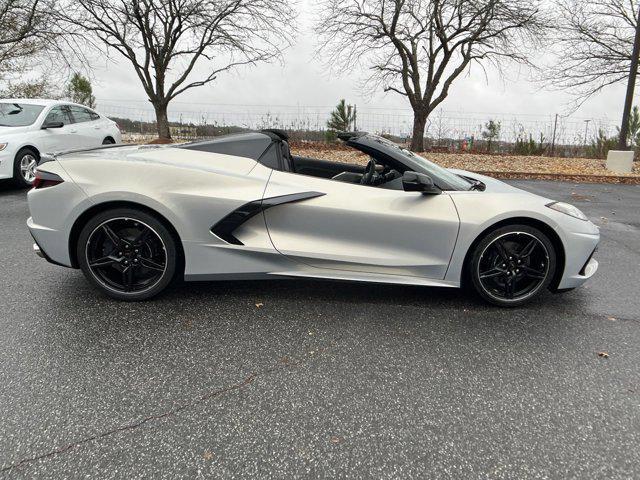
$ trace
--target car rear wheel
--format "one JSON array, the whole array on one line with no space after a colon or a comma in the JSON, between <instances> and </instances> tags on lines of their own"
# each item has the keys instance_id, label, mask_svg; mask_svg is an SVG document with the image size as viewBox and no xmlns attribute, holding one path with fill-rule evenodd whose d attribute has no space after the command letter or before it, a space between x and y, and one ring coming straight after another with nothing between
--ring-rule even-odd
<instances>
[{"instance_id":1,"label":"car rear wheel","mask_svg":"<svg viewBox=\"0 0 640 480\"><path fill-rule=\"evenodd\" d=\"M537 229L527 225L510 225L493 230L481 240L474 250L471 260L469 273L475 289L480 296L487 301L496 305L510 307L518 306L528 302L547 289L554 276L556 268L556 254L552 243L544 233Z\"/></svg>"},{"instance_id":2,"label":"car rear wheel","mask_svg":"<svg viewBox=\"0 0 640 480\"><path fill-rule=\"evenodd\" d=\"M107 295L122 300L134 301L148 299L162 292L171 282L175 275L178 258L176 241L166 227L155 217L141 210L126 208L120 208L103 212L92 218L84 227L80 233L76 252L79 265L87 279L96 287Z\"/></svg>"},{"instance_id":3,"label":"car rear wheel","mask_svg":"<svg viewBox=\"0 0 640 480\"><path fill-rule=\"evenodd\" d=\"M102 145L111 145L115 144L115 142L112 137L107 137L103 140Z\"/></svg>"},{"instance_id":4,"label":"car rear wheel","mask_svg":"<svg viewBox=\"0 0 640 480\"><path fill-rule=\"evenodd\" d=\"M32 148L24 148L17 153L14 162L14 182L18 187L27 188L32 186L35 176L35 170L38 164L38 155Z\"/></svg>"}]
</instances>

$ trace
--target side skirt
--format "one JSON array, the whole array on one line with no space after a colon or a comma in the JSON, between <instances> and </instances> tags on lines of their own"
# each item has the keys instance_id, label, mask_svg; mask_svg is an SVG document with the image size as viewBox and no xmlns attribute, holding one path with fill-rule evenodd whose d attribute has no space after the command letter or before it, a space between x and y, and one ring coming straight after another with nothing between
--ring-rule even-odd
<instances>
[{"instance_id":1,"label":"side skirt","mask_svg":"<svg viewBox=\"0 0 640 480\"><path fill-rule=\"evenodd\" d=\"M307 271L303 270L299 271L287 271L263 273L258 274L254 273L248 274L205 274L185 275L185 281L215 281L284 279L307 278L311 279L374 283L387 284L398 284L437 287L454 288L459 288L460 284L456 282L407 276L370 274L357 272L349 272L320 269L312 271Z\"/></svg>"}]
</instances>

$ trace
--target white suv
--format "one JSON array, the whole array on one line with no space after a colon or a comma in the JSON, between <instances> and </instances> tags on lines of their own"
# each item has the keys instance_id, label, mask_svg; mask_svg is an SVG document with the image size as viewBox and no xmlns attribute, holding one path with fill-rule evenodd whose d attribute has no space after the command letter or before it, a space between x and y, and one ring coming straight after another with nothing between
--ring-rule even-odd
<instances>
[{"instance_id":1,"label":"white suv","mask_svg":"<svg viewBox=\"0 0 640 480\"><path fill-rule=\"evenodd\" d=\"M16 184L23 186L30 186L34 179L34 171L42 153L52 153L70 150L97 147L104 144L121 143L121 134L117 124L104 116L82 105L62 101L33 99L2 99L0 103L0 179L13 178Z\"/></svg>"}]
</instances>

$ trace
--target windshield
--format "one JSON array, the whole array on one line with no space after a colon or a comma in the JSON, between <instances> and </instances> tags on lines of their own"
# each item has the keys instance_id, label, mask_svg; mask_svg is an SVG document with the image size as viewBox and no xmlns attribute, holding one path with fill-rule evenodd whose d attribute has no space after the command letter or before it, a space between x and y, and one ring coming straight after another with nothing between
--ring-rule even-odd
<instances>
[{"instance_id":1,"label":"windshield","mask_svg":"<svg viewBox=\"0 0 640 480\"><path fill-rule=\"evenodd\" d=\"M45 107L41 105L27 104L0 102L0 126L17 127L32 125Z\"/></svg>"},{"instance_id":2,"label":"windshield","mask_svg":"<svg viewBox=\"0 0 640 480\"><path fill-rule=\"evenodd\" d=\"M370 138L378 142L395 151L395 153L403 157L406 163L413 166L414 170L429 175L437 185L444 189L463 190L467 190L471 187L472 183L442 167L411 151L402 147L401 146L382 137L369 135ZM442 181L446 183L449 188L443 188Z\"/></svg>"}]
</instances>

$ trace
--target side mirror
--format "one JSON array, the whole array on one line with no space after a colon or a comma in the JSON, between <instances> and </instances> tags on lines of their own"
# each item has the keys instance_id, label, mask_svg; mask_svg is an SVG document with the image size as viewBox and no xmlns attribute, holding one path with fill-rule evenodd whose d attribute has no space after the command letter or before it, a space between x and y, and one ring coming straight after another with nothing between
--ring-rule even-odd
<instances>
[{"instance_id":1,"label":"side mirror","mask_svg":"<svg viewBox=\"0 0 640 480\"><path fill-rule=\"evenodd\" d=\"M60 121L51 121L49 122L44 122L41 128L42 129L56 128L60 128L64 127L64 123Z\"/></svg>"},{"instance_id":2,"label":"side mirror","mask_svg":"<svg viewBox=\"0 0 640 480\"><path fill-rule=\"evenodd\" d=\"M402 178L404 191L410 191L421 192L424 194L439 194L443 192L434 184L432 179L427 175L411 171L405 171Z\"/></svg>"}]
</instances>

